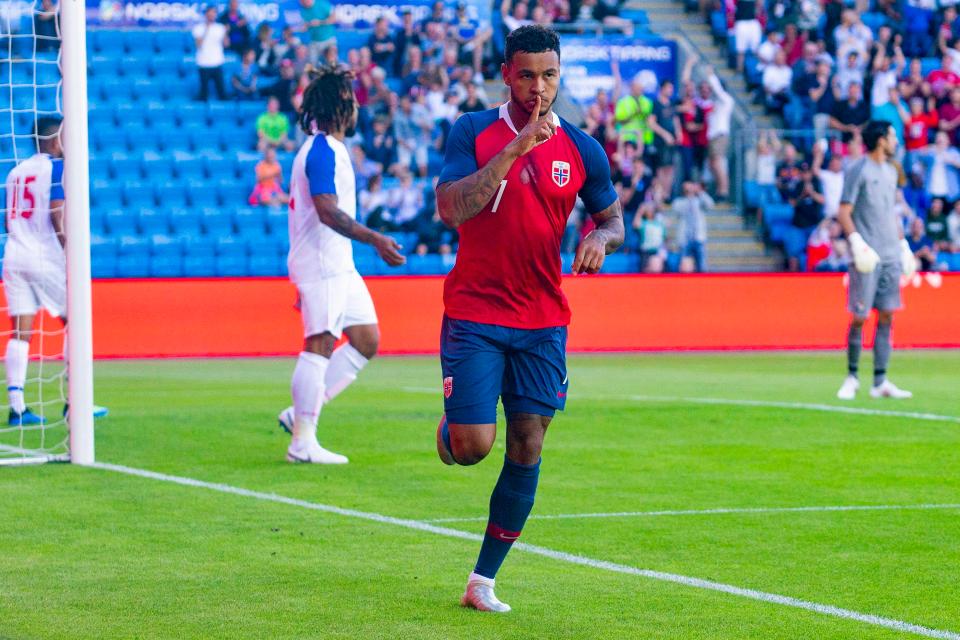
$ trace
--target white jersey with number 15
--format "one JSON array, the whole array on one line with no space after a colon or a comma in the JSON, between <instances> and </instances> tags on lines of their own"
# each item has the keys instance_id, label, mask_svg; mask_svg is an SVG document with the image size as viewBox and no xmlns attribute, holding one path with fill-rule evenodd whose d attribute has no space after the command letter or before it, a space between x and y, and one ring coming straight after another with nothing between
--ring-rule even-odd
<instances>
[{"instance_id":1,"label":"white jersey with number 15","mask_svg":"<svg viewBox=\"0 0 960 640\"><path fill-rule=\"evenodd\" d=\"M8 236L4 256L4 267L30 270L45 265L64 265L65 256L53 225L50 205L52 201L65 199L62 183L63 169L63 160L39 153L20 163L6 177L6 227Z\"/></svg>"}]
</instances>

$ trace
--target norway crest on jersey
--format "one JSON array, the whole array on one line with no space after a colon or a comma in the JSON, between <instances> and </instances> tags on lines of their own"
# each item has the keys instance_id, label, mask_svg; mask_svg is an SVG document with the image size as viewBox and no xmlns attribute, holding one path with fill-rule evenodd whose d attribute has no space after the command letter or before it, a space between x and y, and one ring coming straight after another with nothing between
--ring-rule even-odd
<instances>
[{"instance_id":1,"label":"norway crest on jersey","mask_svg":"<svg viewBox=\"0 0 960 640\"><path fill-rule=\"evenodd\" d=\"M551 173L553 181L557 186L562 188L568 184L570 179L570 164L567 162L554 160L552 164L552 173Z\"/></svg>"}]
</instances>

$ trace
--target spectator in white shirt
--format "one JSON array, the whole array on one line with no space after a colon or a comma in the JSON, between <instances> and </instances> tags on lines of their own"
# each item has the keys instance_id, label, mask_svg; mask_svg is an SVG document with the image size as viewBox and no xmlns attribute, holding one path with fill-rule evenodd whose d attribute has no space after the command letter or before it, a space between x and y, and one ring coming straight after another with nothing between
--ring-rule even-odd
<instances>
[{"instance_id":1,"label":"spectator in white shirt","mask_svg":"<svg viewBox=\"0 0 960 640\"><path fill-rule=\"evenodd\" d=\"M849 94L849 88L851 84L857 84L864 87L865 57L855 50L852 50L847 53L844 63L840 64L835 75L835 79L841 96Z\"/></svg>"},{"instance_id":2,"label":"spectator in white shirt","mask_svg":"<svg viewBox=\"0 0 960 640\"><path fill-rule=\"evenodd\" d=\"M838 154L832 154L826 162L826 168L823 168L826 152L828 145L826 139L821 139L814 145L813 154L813 174L819 178L824 199L823 208L825 218L829 219L837 216L842 194L843 182L843 164L842 157Z\"/></svg>"},{"instance_id":3,"label":"spectator in white shirt","mask_svg":"<svg viewBox=\"0 0 960 640\"><path fill-rule=\"evenodd\" d=\"M712 105L707 117L708 163L715 180L716 196L719 201L726 201L729 197L729 182L728 159L732 114L735 104L733 97L726 91L712 67L708 65L705 69Z\"/></svg>"},{"instance_id":4,"label":"spectator in white shirt","mask_svg":"<svg viewBox=\"0 0 960 640\"><path fill-rule=\"evenodd\" d=\"M782 50L783 34L778 31L772 31L767 34L765 39L757 50L758 68L761 72L769 65L773 63L776 53Z\"/></svg>"},{"instance_id":5,"label":"spectator in white shirt","mask_svg":"<svg viewBox=\"0 0 960 640\"><path fill-rule=\"evenodd\" d=\"M393 214L393 224L400 229L407 229L420 212L424 205L424 194L423 189L414 187L412 183L412 175L405 170L400 175L400 183L387 191L387 204Z\"/></svg>"},{"instance_id":6,"label":"spectator in white shirt","mask_svg":"<svg viewBox=\"0 0 960 640\"><path fill-rule=\"evenodd\" d=\"M789 92L793 73L792 69L786 62L786 53L782 50L778 50L775 55L773 63L767 66L764 70L762 78L762 84L764 89L766 106L773 111L780 112L789 100Z\"/></svg>"},{"instance_id":7,"label":"spectator in white shirt","mask_svg":"<svg viewBox=\"0 0 960 640\"><path fill-rule=\"evenodd\" d=\"M533 24L533 20L528 19L529 8L526 2L521 0L514 3L512 8L509 1L504 1L502 5L502 11L503 23L509 33L522 26Z\"/></svg>"},{"instance_id":8,"label":"spectator in white shirt","mask_svg":"<svg viewBox=\"0 0 960 640\"><path fill-rule=\"evenodd\" d=\"M855 50L862 56L866 56L873 41L873 35L871 30L863 24L857 12L851 9L845 9L841 15L841 24L834 29L834 36L836 45L837 57L842 59L850 49Z\"/></svg>"},{"instance_id":9,"label":"spectator in white shirt","mask_svg":"<svg viewBox=\"0 0 960 640\"><path fill-rule=\"evenodd\" d=\"M194 27L192 33L197 49L196 61L199 70L200 86L199 100L204 101L208 100L209 95L208 90L209 83L213 82L219 100L226 100L226 94L223 73L223 67L225 60L224 47L229 44L229 39L227 27L217 21L217 8L211 5L205 9L205 22Z\"/></svg>"},{"instance_id":10,"label":"spectator in white shirt","mask_svg":"<svg viewBox=\"0 0 960 640\"><path fill-rule=\"evenodd\" d=\"M878 108L890 102L890 91L896 88L898 80L906 65L906 61L901 49L897 46L893 57L887 55L885 50L879 48L872 63L873 79L871 94L871 108Z\"/></svg>"}]
</instances>

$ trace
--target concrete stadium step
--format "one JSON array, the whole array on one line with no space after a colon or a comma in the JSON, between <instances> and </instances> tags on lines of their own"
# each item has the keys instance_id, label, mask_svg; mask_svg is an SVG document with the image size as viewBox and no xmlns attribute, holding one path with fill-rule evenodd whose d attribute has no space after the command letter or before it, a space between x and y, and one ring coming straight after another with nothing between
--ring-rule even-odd
<instances>
[{"instance_id":1,"label":"concrete stadium step","mask_svg":"<svg viewBox=\"0 0 960 640\"><path fill-rule=\"evenodd\" d=\"M766 250L763 244L755 240L749 243L729 242L708 240L707 246L709 256L740 258L745 259L754 259L767 256Z\"/></svg>"}]
</instances>

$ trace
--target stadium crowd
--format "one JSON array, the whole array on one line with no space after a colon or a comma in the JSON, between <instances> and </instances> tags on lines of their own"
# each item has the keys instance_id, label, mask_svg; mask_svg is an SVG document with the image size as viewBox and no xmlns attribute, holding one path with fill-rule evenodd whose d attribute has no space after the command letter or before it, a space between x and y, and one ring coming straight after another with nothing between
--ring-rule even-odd
<instances>
[{"instance_id":1,"label":"stadium crowd","mask_svg":"<svg viewBox=\"0 0 960 640\"><path fill-rule=\"evenodd\" d=\"M211 83L218 99L263 101L265 110L250 127L256 131L255 146L265 156L252 179L251 203L280 207L286 201L281 174L274 169L277 151L293 151L304 138L293 124L311 65L344 64L353 70L360 114L356 135L350 140L358 186L358 218L377 230L412 234L416 254L456 252L457 234L443 225L435 210L433 178L439 174L447 135L458 115L496 106L506 95L489 96L483 82L498 77L504 36L521 25L535 23L585 29L600 25L632 35L633 23L618 16L618 4L597 0L535 0L531 2L502 2L490 25L470 19L465 3L450 8L438 0L425 20L416 21L410 11L402 11L398 25L382 17L374 22L367 42L341 52L332 5L326 0L300 0L302 28L285 27L278 38L269 24L251 25L240 14L237 0L232 0L223 13L208 7L203 22L191 31L197 46L201 101L209 99ZM669 196L654 198L650 191L655 182L673 182L671 170L643 151L649 128L646 109L653 106L635 80L621 103L599 106L599 121L591 108L587 126L607 148L619 190L636 223L628 249L641 254L647 270L663 270L667 237L656 240L663 227L662 206ZM706 194L693 200L688 224L690 267L704 269ZM571 216L562 251L573 252L580 238L592 228L588 217L579 209ZM660 133L674 130L669 106ZM708 100L712 90L704 87L703 100ZM705 130L701 149L707 158ZM231 51L240 61L230 65ZM691 150L688 165L696 164Z\"/></svg>"},{"instance_id":2,"label":"stadium crowd","mask_svg":"<svg viewBox=\"0 0 960 640\"><path fill-rule=\"evenodd\" d=\"M936 254L960 252L960 73L960 25L956 2L949 0L772 0L718 0L706 7L715 31L726 35L737 66L768 111L783 115L789 133L784 138L764 133L757 142L751 179L759 184L761 216L764 205L783 202L793 207L792 234L785 243L790 269L846 270L851 259L836 220L844 167L864 154L860 131L869 119L890 121L897 132L901 148L895 161L901 179L897 206L908 238L924 268L940 269Z\"/></svg>"}]
</instances>

